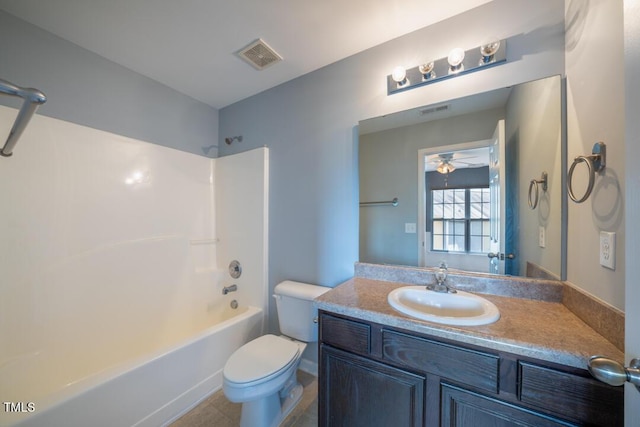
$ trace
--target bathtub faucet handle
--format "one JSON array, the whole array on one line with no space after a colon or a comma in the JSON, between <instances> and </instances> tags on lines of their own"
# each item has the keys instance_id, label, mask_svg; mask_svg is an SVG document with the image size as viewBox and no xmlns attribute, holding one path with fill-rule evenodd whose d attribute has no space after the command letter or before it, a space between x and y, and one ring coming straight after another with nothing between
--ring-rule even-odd
<instances>
[{"instance_id":1,"label":"bathtub faucet handle","mask_svg":"<svg viewBox=\"0 0 640 427\"><path fill-rule=\"evenodd\" d=\"M227 286L224 287L221 294L226 295L230 292L234 292L237 291L237 285L235 284L232 285L227 287Z\"/></svg>"}]
</instances>

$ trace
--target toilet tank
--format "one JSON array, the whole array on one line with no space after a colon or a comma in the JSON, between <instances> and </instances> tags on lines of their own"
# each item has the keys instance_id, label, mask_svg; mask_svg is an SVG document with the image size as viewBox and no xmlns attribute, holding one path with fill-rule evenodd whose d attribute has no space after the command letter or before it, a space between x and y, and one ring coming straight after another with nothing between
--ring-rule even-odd
<instances>
[{"instance_id":1,"label":"toilet tank","mask_svg":"<svg viewBox=\"0 0 640 427\"><path fill-rule=\"evenodd\" d=\"M289 337L305 342L315 342L318 338L318 326L314 321L317 315L317 310L314 306L313 300L331 289L331 288L291 281L284 281L275 286L274 292L274 297L276 301L277 312L281 333Z\"/></svg>"}]
</instances>

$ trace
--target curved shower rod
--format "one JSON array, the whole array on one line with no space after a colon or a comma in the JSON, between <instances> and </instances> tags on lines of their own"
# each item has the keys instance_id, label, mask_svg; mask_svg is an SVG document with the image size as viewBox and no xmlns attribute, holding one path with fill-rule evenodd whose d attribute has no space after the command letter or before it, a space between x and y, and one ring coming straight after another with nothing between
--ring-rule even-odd
<instances>
[{"instance_id":1,"label":"curved shower rod","mask_svg":"<svg viewBox=\"0 0 640 427\"><path fill-rule=\"evenodd\" d=\"M12 155L13 149L32 116L40 105L46 102L46 96L38 90L33 88L23 88L15 85L5 80L0 79L0 94L5 94L10 96L19 97L24 100L22 105L18 113L4 145L0 151L0 156L8 157Z\"/></svg>"}]
</instances>

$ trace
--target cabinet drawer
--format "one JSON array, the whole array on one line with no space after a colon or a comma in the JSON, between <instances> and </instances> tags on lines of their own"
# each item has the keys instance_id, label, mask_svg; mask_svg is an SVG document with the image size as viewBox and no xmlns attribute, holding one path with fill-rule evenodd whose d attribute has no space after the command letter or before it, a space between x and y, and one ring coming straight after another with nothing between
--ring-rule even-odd
<instances>
[{"instance_id":1,"label":"cabinet drawer","mask_svg":"<svg viewBox=\"0 0 640 427\"><path fill-rule=\"evenodd\" d=\"M322 313L320 323L320 341L330 345L336 347L366 355L370 352L370 325L325 314Z\"/></svg>"},{"instance_id":2,"label":"cabinet drawer","mask_svg":"<svg viewBox=\"0 0 640 427\"><path fill-rule=\"evenodd\" d=\"M419 371L433 374L466 385L494 393L498 393L499 363L499 357L489 354L411 336L393 331L383 330L383 358Z\"/></svg>"},{"instance_id":3,"label":"cabinet drawer","mask_svg":"<svg viewBox=\"0 0 640 427\"><path fill-rule=\"evenodd\" d=\"M522 402L562 416L592 425L612 426L623 425L624 412L623 405L624 400L622 387L612 387L592 379L527 363L519 362L520 390L519 397Z\"/></svg>"}]
</instances>

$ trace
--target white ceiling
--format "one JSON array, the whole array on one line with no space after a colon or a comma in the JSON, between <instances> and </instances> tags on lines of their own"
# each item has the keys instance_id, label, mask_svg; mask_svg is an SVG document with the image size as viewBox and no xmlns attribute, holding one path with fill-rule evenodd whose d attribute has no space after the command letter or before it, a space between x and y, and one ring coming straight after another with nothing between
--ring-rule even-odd
<instances>
[{"instance_id":1,"label":"white ceiling","mask_svg":"<svg viewBox=\"0 0 640 427\"><path fill-rule=\"evenodd\" d=\"M50 32L216 108L220 108L377 45L491 1L488 0L216 0L0 0L0 8ZM285 59L262 71L257 71L236 56L235 52L260 37Z\"/></svg>"}]
</instances>

